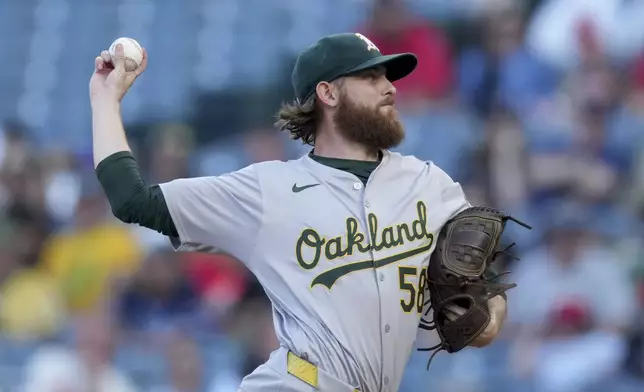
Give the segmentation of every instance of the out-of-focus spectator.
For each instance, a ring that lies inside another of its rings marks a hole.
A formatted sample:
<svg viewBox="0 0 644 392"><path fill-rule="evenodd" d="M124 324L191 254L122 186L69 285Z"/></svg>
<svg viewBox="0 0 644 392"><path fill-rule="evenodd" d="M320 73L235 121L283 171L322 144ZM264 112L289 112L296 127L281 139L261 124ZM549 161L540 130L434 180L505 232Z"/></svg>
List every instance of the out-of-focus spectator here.
<svg viewBox="0 0 644 392"><path fill-rule="evenodd" d="M395 83L397 91L397 105L400 111L401 119L405 126L406 138L396 150L405 154L412 154L421 159L433 161L454 178L462 182L469 173L472 152L478 148L482 140L482 134L477 127L477 120L471 116L469 111L455 104L454 99L454 64L451 44L444 32L425 20L419 19L410 13L403 1L395 0L378 1L374 8L372 18L364 29L364 33L384 53L413 52L418 56L418 67L411 75Z"/></svg>
<svg viewBox="0 0 644 392"><path fill-rule="evenodd" d="M525 144L522 125L519 119L512 112L504 110L498 110L490 116L486 125L487 156L489 175L488 187L491 201L496 205L502 205L509 209L514 210L520 208L528 201L529 193L528 185L526 180L527 168L525 152L524 148Z"/></svg>
<svg viewBox="0 0 644 392"><path fill-rule="evenodd" d="M22 220L24 215L34 216L41 220L44 225L50 226L50 218L47 212L45 200L45 187L44 182L45 176L43 164L39 159L33 156L29 156L26 160L12 170L7 170L0 173L4 195L3 206L3 212L7 219L14 220Z"/></svg>
<svg viewBox="0 0 644 392"><path fill-rule="evenodd" d="M259 128L255 129L251 129L245 136L243 140L247 164L275 160L282 160L286 158L286 150L284 141L277 131L271 128Z"/></svg>
<svg viewBox="0 0 644 392"><path fill-rule="evenodd" d="M537 10L530 27L527 41L530 47L545 61L551 65L565 71L575 68L579 63L582 50L579 31L589 27L595 31L597 45L604 49L612 62L624 63L638 55L644 43L644 26L641 22L644 18L644 3L637 1L609 0L547 0Z"/></svg>
<svg viewBox="0 0 644 392"><path fill-rule="evenodd" d="M454 179L460 182L464 182L471 179L473 165L475 158L475 154L482 146L485 136L480 127L481 123L470 111L465 108L448 104L449 105L435 105L421 112L411 113L401 113L401 120L405 126L405 139L396 150L404 154L412 154L423 160L431 160Z"/></svg>
<svg viewBox="0 0 644 392"><path fill-rule="evenodd" d="M640 293L640 310L639 315L631 332L628 343L629 348L629 352L625 362L625 370L629 373L641 379L644 379L644 284L640 283L639 291Z"/></svg>
<svg viewBox="0 0 644 392"><path fill-rule="evenodd" d="M87 179L84 192L79 201L72 226L64 228L50 237L44 245L41 261L41 266L56 279L71 312L92 309L109 295L112 285L117 279L122 278L133 272L139 264L141 256L141 249L129 228L110 218L108 206L97 185Z"/></svg>
<svg viewBox="0 0 644 392"><path fill-rule="evenodd" d="M556 211L544 245L524 257L514 268L513 278L518 285L509 304L509 314L512 323L519 328L519 336L511 364L520 375L532 377L538 391L559 392L578 391L617 373L626 355L626 344L625 333L634 316L636 305L631 279L627 275L628 269L611 248L606 246L601 236L592 232L592 221L581 205Z"/></svg>
<svg viewBox="0 0 644 392"><path fill-rule="evenodd" d="M183 178L189 176L189 155L194 147L194 131L188 126L184 124L174 124L163 124L156 127L152 128L148 134L147 144L149 147L144 150L148 155L147 164L143 165L149 169L145 171L149 177L147 180L152 183L161 183L173 180L179 178Z"/></svg>
<svg viewBox="0 0 644 392"><path fill-rule="evenodd" d="M248 286L249 273L244 265L230 256L223 254L205 254L192 252L181 254L180 260L187 278L199 294L209 318L225 318L242 300Z"/></svg>
<svg viewBox="0 0 644 392"><path fill-rule="evenodd" d="M466 48L460 58L458 77L461 99L474 108L478 114L485 116L496 110L498 106L508 107L519 112L528 110L544 96L550 93L556 87L557 75L538 60L523 43L525 11L518 3L511 2L499 7L492 8L482 18L480 30L475 30L478 45Z"/></svg>
<svg viewBox="0 0 644 392"><path fill-rule="evenodd" d="M625 145L629 145L632 149L633 163L634 168L629 181L631 185L627 199L628 203L636 214L639 213L640 217L644 218L644 132L641 131L644 129L644 54L639 56L638 60L633 65L632 75L635 82L627 87L628 91L625 95L625 100L612 125L615 129L620 130L621 139Z"/></svg>
<svg viewBox="0 0 644 392"><path fill-rule="evenodd" d="M232 325L230 332L232 337L239 340L244 346L247 351L246 359L241 373L245 375L250 373L256 368L267 360L270 353L279 347L279 343L276 338L272 322L272 317L271 308L266 306L268 302L264 299L253 299L241 305L235 321Z"/></svg>
<svg viewBox="0 0 644 392"><path fill-rule="evenodd" d="M169 385L153 389L151 392L199 392L205 390L204 374L203 363L199 347L195 341L189 337L182 335L175 335L169 341L166 348L166 356L168 367L168 373Z"/></svg>
<svg viewBox="0 0 644 392"><path fill-rule="evenodd" d="M594 46L589 37L589 47L575 71L568 74L557 98L535 111L532 117L525 119L527 147L529 154L529 174L533 196L540 199L560 196L562 192L572 192L578 197L592 203L606 203L623 194L630 177L639 143L628 135L634 135L633 129L628 129L629 118L620 105L621 99L624 95L623 83L616 69L609 64L601 49Z"/></svg>
<svg viewBox="0 0 644 392"><path fill-rule="evenodd" d="M631 186L627 195L628 204L632 207L632 212L644 220L644 152L641 150L636 153L634 169L630 177L632 186Z"/></svg>
<svg viewBox="0 0 644 392"><path fill-rule="evenodd" d="M70 224L73 219L82 190L81 185L80 170L81 168L76 159L70 154L64 151L52 151L43 158L45 171L44 176L46 211L56 225L63 226Z"/></svg>
<svg viewBox="0 0 644 392"><path fill-rule="evenodd" d="M28 129L19 122L5 121L0 127L0 133L2 137L0 156L0 210L5 219L14 220L21 220L28 215L41 220L44 225L49 219L46 211L45 202L44 181L45 173L43 161L37 157L33 147L30 143Z"/></svg>
<svg viewBox="0 0 644 392"><path fill-rule="evenodd" d="M451 45L444 32L431 25L428 21L417 18L406 9L405 2L400 0L378 0L374 8L372 17L365 29L364 33L380 50L384 54L410 52L416 53L418 60L418 66L414 73L394 83L397 90L398 103L402 110L406 110L405 106L416 106L427 100L438 99L450 95L453 84L453 62Z"/></svg>
<svg viewBox="0 0 644 392"><path fill-rule="evenodd" d="M625 370L632 375L644 381L644 257L642 254L642 245L643 247L642 235L635 237L638 246L637 251L631 256L636 259L633 268L634 281L636 289L636 298L638 305L638 313L629 331L629 353L625 365Z"/></svg>
<svg viewBox="0 0 644 392"><path fill-rule="evenodd" d="M122 293L117 303L120 323L125 330L132 332L145 332L155 334L166 335L179 329L198 330L201 326L199 321L200 311L200 299L196 289L183 272L178 254L171 250L163 249L149 254Z"/></svg>
<svg viewBox="0 0 644 392"><path fill-rule="evenodd" d="M216 145L206 147L199 151L197 175L210 176L220 175L243 167L253 163L270 160L281 160L297 158L311 150L310 146L305 146L300 143L295 143L286 137L285 132L279 132L273 128L258 127L249 130L245 133L240 135L231 135L225 140L220 141Z"/></svg>
<svg viewBox="0 0 644 392"><path fill-rule="evenodd" d="M0 259L0 331L13 338L28 339L36 339L53 336L60 331L64 324L66 315L64 302L55 280L47 273L37 268L33 262L35 258L27 259L32 248L39 249L39 245L32 242L30 235L30 226L36 222L21 222L22 225L6 223L1 234Z"/></svg>
<svg viewBox="0 0 644 392"><path fill-rule="evenodd" d="M64 324L66 315L64 304L54 280L47 274L35 269L16 269L4 284L0 293L0 330L10 337L20 339L35 339L52 336L60 331Z"/></svg>
<svg viewBox="0 0 644 392"><path fill-rule="evenodd" d="M167 124L156 124L147 131L141 142L143 148L134 149L137 160L145 170L145 181L150 184L157 184L167 182L192 175L190 155L194 148L194 130L186 124L180 123L171 123ZM163 246L170 247L170 243L167 237L155 231L136 225L128 227L137 239L144 253L152 251Z"/></svg>
<svg viewBox="0 0 644 392"><path fill-rule="evenodd" d="M530 184L534 197L541 198L557 197L569 192L590 201L602 202L616 196L620 179L620 168L604 154L605 150L601 146L601 135L605 130L605 125L600 122L592 122L592 113L572 130L552 129L550 145L532 143L528 146L530 150L529 167ZM545 143L548 136L545 132L538 136ZM585 143L577 137L584 137L587 142L595 145Z"/></svg>
<svg viewBox="0 0 644 392"><path fill-rule="evenodd" d="M0 126L0 167L3 172L17 172L22 171L32 153L28 138L28 131L25 125L17 121L9 120L4 120Z"/></svg>
<svg viewBox="0 0 644 392"><path fill-rule="evenodd" d="M416 14L426 16L430 19L434 19L450 21L457 20L465 20L470 22L492 11L505 8L509 5L521 4L522 6L529 7L533 3L541 0L460 0L456 1L434 0L405 0L410 4L410 8Z"/></svg>
<svg viewBox="0 0 644 392"><path fill-rule="evenodd" d="M13 240L15 236L16 227L11 222L7 221L0 222L0 284L5 281L12 272L19 264L19 257L17 257L16 252L13 248Z"/></svg>
<svg viewBox="0 0 644 392"><path fill-rule="evenodd" d="M83 315L75 323L73 343L71 347L60 344L45 345L35 352L26 365L24 372L25 383L24 392L85 392L89 391L106 392L134 392L138 390L126 376L112 365L112 354L115 336L112 322L104 312L97 312Z"/></svg>
<svg viewBox="0 0 644 392"><path fill-rule="evenodd" d="M523 125L517 115L506 109L498 109L489 116L485 126L485 146L483 150L481 159L475 162L476 167L473 177L477 182L477 189L483 192L483 198L477 201L479 205L495 205L502 206L505 210L535 226L532 195L528 164L530 157L526 150L526 143ZM539 230L527 230L517 225L508 225L505 232L509 237L523 248L527 249L539 241ZM468 189L468 199L472 192Z"/></svg>

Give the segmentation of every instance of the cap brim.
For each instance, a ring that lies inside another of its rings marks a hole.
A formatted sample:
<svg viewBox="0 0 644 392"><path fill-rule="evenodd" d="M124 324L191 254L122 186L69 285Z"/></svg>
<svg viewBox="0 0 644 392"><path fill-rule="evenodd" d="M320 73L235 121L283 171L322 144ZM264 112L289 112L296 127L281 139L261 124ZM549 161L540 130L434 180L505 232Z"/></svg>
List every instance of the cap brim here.
<svg viewBox="0 0 644 392"><path fill-rule="evenodd" d="M418 61L416 56L412 53L403 53L401 54L396 54L380 56L369 60L353 68L346 73L346 75L359 72L368 69L380 66L384 66L386 70L386 76L389 81L393 82L406 76L413 72L417 65Z"/></svg>

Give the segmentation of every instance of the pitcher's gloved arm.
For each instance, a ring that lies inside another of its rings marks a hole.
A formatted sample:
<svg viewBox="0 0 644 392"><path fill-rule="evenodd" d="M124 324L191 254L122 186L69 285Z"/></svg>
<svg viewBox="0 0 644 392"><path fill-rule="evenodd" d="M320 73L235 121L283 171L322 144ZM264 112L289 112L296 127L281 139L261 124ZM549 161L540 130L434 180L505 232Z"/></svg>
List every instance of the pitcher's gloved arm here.
<svg viewBox="0 0 644 392"><path fill-rule="evenodd" d="M498 295L486 301L490 312L490 322L481 334L473 341L468 346L480 348L484 347L493 342L500 332L505 322L507 314L507 303L505 297ZM447 305L445 308L445 316L452 322L461 317L467 310L456 305Z"/></svg>
<svg viewBox="0 0 644 392"><path fill-rule="evenodd" d="M146 185L140 174L138 165L132 154L128 151L121 151L108 156L99 163L96 169L96 174L103 188L111 207L113 214L120 220L126 223L135 223L147 228L154 230L170 237L178 237L177 231L170 214L163 193L158 185Z"/></svg>
<svg viewBox="0 0 644 392"><path fill-rule="evenodd" d="M506 299L499 295L488 300L488 306L490 310L490 322L483 332L470 344L470 346L480 348L491 344L498 335L503 327L507 316L507 303Z"/></svg>

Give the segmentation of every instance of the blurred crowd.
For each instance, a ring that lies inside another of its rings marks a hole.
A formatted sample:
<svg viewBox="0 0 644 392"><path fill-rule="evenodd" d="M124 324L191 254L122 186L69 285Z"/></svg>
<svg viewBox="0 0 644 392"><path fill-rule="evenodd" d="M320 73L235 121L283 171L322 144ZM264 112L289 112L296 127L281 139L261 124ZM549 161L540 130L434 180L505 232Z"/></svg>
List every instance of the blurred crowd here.
<svg viewBox="0 0 644 392"><path fill-rule="evenodd" d="M413 0L350 0L334 3L329 15L359 15L348 25L332 25L334 30L363 32L385 53L414 51L420 60L416 72L397 83L397 105L408 136L397 151L435 162L464 187L471 203L500 207L535 227L529 232L508 226L508 239L516 241L521 260L508 260L504 266L519 287L509 292L509 320L501 338L489 348L439 355L426 372L426 354L413 353L401 392L442 391L537 392L644 391L644 14L644 2L624 0ZM0 102L0 295L0 391L57 392L109 391L234 392L241 378L259 365L278 344L273 331L270 302L241 262L227 256L173 252L165 237L144 228L122 225L113 217L92 169L89 104L64 114L84 121L38 123L41 100L17 105L5 95ZM282 100L291 99L289 76L294 53L279 49L266 25L282 26L274 19L262 25L262 6L304 18L324 5L308 1L240 1L243 7L226 0L199 0L214 13L234 13L239 20L252 19L255 30L227 32L256 43L254 47L231 47L229 52L258 50L251 64L233 64L231 69L271 69L247 83L183 85L186 76L160 70L175 63L149 47L151 77L165 75L176 111L152 106L142 115L125 113L127 131L135 154L149 184L187 176L218 175L258 161L294 159L310 151L273 129L271 115ZM37 10L75 9L73 0L31 0L0 3L0 13L11 18L35 10L31 28L40 31L39 21L53 21ZM53 97L50 106L69 100L85 100L94 54L70 61L71 52L64 63L84 62L83 88ZM180 2L158 1L155 13L172 12ZM139 83L153 96L159 83L145 82L146 73ZM123 107L143 105L127 96ZM307 23L293 24L308 38ZM210 53L210 67L225 67ZM265 51L280 58L277 64L264 58ZM194 41L210 40L205 29ZM151 2L121 1L123 7ZM137 29L121 33L138 39Z"/></svg>

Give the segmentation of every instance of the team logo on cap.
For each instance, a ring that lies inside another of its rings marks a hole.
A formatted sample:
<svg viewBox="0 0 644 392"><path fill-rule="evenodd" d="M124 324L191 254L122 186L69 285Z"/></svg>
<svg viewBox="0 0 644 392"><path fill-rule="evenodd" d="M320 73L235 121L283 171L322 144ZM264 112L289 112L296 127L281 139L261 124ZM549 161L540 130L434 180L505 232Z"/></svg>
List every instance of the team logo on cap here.
<svg viewBox="0 0 644 392"><path fill-rule="evenodd" d="M369 51L374 50L380 52L378 48L373 42L363 35L359 33L355 33L356 38L357 37L364 42L365 42Z"/></svg>

